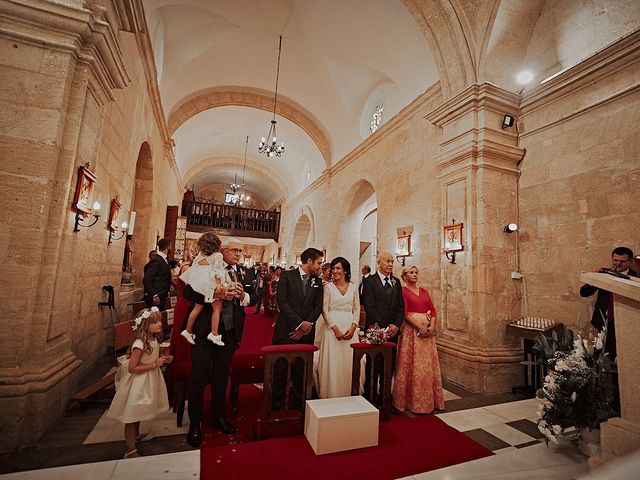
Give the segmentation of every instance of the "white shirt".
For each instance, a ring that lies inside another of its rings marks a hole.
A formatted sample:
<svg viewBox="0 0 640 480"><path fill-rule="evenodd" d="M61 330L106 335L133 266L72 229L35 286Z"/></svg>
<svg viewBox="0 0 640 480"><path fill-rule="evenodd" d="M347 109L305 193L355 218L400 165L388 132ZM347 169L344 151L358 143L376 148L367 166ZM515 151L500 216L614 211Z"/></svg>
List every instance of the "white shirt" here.
<svg viewBox="0 0 640 480"><path fill-rule="evenodd" d="M379 276L383 286L385 286L385 278L388 278L390 283L392 287L395 285L395 281L391 274L387 276L386 276L379 271L377 271L378 276Z"/></svg>
<svg viewBox="0 0 640 480"><path fill-rule="evenodd" d="M250 297L248 293L244 291L244 298L240 301L240 306L245 307L249 305L250 301ZM229 266L232 269L236 272L236 275L238 275L238 271L237 266L233 265L230 265L225 262L224 261L225 267L225 268Z"/></svg>
<svg viewBox="0 0 640 480"><path fill-rule="evenodd" d="M168 263L167 256L168 255L161 251L158 251L157 254L161 257Z"/></svg>

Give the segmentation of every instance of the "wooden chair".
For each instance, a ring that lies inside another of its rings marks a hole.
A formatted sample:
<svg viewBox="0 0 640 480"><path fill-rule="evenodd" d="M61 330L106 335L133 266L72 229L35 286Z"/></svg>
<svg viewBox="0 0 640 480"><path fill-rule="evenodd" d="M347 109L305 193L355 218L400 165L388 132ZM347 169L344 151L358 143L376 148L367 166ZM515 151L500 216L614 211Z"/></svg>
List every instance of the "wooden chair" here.
<svg viewBox="0 0 640 480"><path fill-rule="evenodd" d="M364 355L368 356L367 363L371 369L371 379L369 387L369 392L364 392L371 403L376 404L375 400L377 391L377 380L373 374L374 369L373 367L375 360L378 356L382 355L384 366L383 380L384 385L381 405L376 405L384 414L380 417L385 420L389 420L392 404L391 392L392 362L393 349L396 345L391 342L385 342L381 344L355 343L350 345L353 350L352 383L352 395L359 395L360 388L361 368L361 360Z"/></svg>
<svg viewBox="0 0 640 480"><path fill-rule="evenodd" d="M290 345L272 345L263 347L262 351L265 356L265 362L263 382L263 402L261 416L256 423L254 430L254 437L258 439L302 433L304 427L305 401L311 398L312 388L313 362L313 353L319 348L314 345L288 344ZM272 410L274 370L277 362L282 359L287 362L284 402L284 410L276 412ZM294 365L299 361L303 361L303 380L301 396L302 400L300 409L290 409L289 401L292 385L291 378Z"/></svg>

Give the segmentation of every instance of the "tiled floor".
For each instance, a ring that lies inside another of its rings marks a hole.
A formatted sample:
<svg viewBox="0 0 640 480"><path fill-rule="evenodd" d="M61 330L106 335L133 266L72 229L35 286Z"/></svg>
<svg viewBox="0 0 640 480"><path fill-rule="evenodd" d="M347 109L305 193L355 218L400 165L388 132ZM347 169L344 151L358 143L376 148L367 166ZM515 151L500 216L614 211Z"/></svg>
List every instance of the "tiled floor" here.
<svg viewBox="0 0 640 480"><path fill-rule="evenodd" d="M109 393L101 401L83 410L72 410L61 420L60 425L45 436L37 446L7 458L0 458L1 472L15 472L0 476L0 479L72 479L111 480L131 478L144 479L172 479L199 478L199 451L191 449L186 443L185 433L188 427L188 416L182 428L177 428L174 415L169 411L143 427L141 431L151 431L155 438L141 445L141 450L145 456L139 459L121 460L124 449L122 425L106 417L104 413L108 405ZM536 400L519 397L510 394L494 395L474 395L452 384L446 383L445 395L447 411L438 415L445 422L497 454L490 457L406 478L415 479L436 479L489 478L493 480L529 478L573 479L588 471L586 459L571 447L546 447L535 425ZM59 465L70 465L56 468L48 468Z"/></svg>

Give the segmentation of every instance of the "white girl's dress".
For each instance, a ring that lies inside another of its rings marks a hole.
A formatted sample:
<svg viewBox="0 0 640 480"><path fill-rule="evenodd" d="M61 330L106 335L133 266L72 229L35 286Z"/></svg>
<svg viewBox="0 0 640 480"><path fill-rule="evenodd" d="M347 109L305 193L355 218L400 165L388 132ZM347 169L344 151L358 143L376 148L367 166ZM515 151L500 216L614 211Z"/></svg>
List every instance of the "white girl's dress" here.
<svg viewBox="0 0 640 480"><path fill-rule="evenodd" d="M227 277L221 252L215 252L208 256L200 254L192 261L192 266L185 271L180 277L182 281L191 286L193 290L205 296L205 303L212 303L214 299L213 294L218 282L223 283ZM206 265L200 265L199 262L204 259L208 260Z"/></svg>
<svg viewBox="0 0 640 480"><path fill-rule="evenodd" d="M160 413L169 409L169 405L166 385L160 368L151 369L142 373L130 373L128 369L129 359L125 356L119 357L120 366L116 374L115 381L116 392L107 415L124 423L131 423L153 419ZM144 345L142 340L136 339L131 347L143 350L140 364L150 364L159 358L159 345L156 339L150 342L152 349L151 353L144 352Z"/></svg>

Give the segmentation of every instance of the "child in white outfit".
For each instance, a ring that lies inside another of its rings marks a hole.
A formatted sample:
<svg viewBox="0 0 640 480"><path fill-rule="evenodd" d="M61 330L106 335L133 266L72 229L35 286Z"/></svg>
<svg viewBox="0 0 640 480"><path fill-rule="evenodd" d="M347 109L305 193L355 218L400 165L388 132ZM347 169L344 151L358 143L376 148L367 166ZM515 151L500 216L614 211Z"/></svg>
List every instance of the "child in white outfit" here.
<svg viewBox="0 0 640 480"><path fill-rule="evenodd" d="M159 349L158 339L162 334L162 316L156 306L139 312L134 321L134 341L126 355L118 358L120 365L115 378L116 392L106 415L125 423L125 440L127 448L125 458L140 457L135 444L152 438L150 434L139 434L140 422L151 420L158 414L169 409L167 389L160 367L172 361L172 356L159 356Z"/></svg>
<svg viewBox="0 0 640 480"><path fill-rule="evenodd" d="M199 252L192 264L179 278L190 285L193 290L203 295L205 303L211 303L213 308L211 320L211 333L207 336L208 340L219 346L224 346L221 336L218 332L222 308L222 300L213 298L215 290L221 286L226 276L223 259L220 249L221 242L218 236L208 231L200 237L197 242ZM195 345L195 335L191 332L196 319L204 307L204 304L196 303L188 318L186 329L180 333L190 344Z"/></svg>

